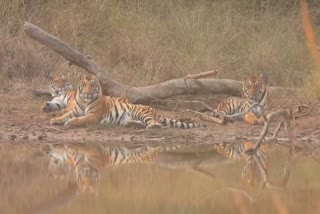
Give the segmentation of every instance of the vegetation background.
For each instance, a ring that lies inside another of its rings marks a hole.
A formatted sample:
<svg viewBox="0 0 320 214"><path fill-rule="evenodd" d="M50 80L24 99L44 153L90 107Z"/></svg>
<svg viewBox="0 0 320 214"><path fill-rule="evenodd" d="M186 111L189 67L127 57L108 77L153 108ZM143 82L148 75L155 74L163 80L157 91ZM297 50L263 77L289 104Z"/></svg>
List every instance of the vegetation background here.
<svg viewBox="0 0 320 214"><path fill-rule="evenodd" d="M98 63L107 70L112 78L133 86L141 86L183 76L190 73L195 73L215 69L220 71L218 78L229 78L241 80L249 74L265 73L270 85L293 87L305 86L307 81L315 76L315 68L309 53L302 26L298 0L285 1L271 0L175 0L150 1L146 0L81 0L77 1L55 0L1 0L0 5L0 74L1 90L18 90L28 86L39 86L47 87L47 83L42 80L56 73L65 74L75 82L79 78L76 66L68 67L66 61L60 56L29 38L24 33L22 27L25 21L32 23L61 39L85 54L89 55ZM308 2L313 23L319 42L320 20L320 1L310 0Z"/></svg>

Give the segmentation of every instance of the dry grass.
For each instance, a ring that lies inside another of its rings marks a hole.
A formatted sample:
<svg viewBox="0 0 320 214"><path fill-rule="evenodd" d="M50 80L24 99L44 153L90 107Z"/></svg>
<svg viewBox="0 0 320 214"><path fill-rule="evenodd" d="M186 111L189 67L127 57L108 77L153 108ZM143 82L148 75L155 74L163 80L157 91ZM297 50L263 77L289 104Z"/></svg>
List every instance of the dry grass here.
<svg viewBox="0 0 320 214"><path fill-rule="evenodd" d="M29 80L35 77L46 78L54 72L63 73L68 72L71 79L76 82L78 78L77 68L68 68L63 59L25 36L20 29L25 20L31 22L69 43L82 52L90 55L109 72L113 78L132 85L145 85L184 75L212 69L220 70L218 77L240 79L249 74L266 73L271 85L284 86L302 86L305 79L313 73L312 61L307 48L302 27L298 1L290 3L284 3L273 0L256 0L249 3L245 1L232 0L226 1L195 1L191 0L154 2L145 0L123 1L112 0L108 1L99 0L95 1L84 0L80 2L35 0L35 1L5 0L0 3L0 28L1 40L0 61L2 77L6 79L19 78ZM316 31L319 25L317 21L320 14L320 4L314 0L310 5Z"/></svg>

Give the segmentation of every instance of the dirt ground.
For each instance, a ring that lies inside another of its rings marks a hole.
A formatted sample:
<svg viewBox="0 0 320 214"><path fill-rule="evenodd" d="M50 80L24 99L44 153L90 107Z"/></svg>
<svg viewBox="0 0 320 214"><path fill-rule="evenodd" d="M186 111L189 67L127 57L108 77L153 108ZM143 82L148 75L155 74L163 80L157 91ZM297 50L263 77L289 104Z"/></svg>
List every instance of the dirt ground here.
<svg viewBox="0 0 320 214"><path fill-rule="evenodd" d="M32 143L53 142L103 142L105 143L117 141L125 144L149 142L168 143L178 143L190 145L208 145L223 141L234 141L244 139L249 139L253 140L260 135L263 126L259 125L249 125L243 122L235 122L225 125L221 125L200 121L208 127L183 130L177 129L164 128L160 130L140 130L108 125L80 128L75 128L66 130L61 126L49 126L50 119L59 115L62 113L45 113L40 111L40 106L48 98L32 96L30 92L27 91L17 96L5 95L1 95L0 110L0 142L5 143L32 142ZM309 115L296 120L295 132L298 138L309 138L318 142L320 134L320 121L319 106L317 106ZM199 106L188 105L188 102L176 100L172 107L166 107L167 111L160 110L162 115L173 118L191 118L197 121L201 120L198 117L191 113L183 111L183 109L190 108L199 108ZM288 109L290 108L295 109L301 104L305 104L293 97L276 95L280 98L273 99L274 110L283 108ZM222 99L218 95L218 99L214 98L203 100L214 107ZM275 121L271 126L273 129L278 125ZM171 110L175 107L179 107L174 111ZM154 106L159 109L164 107ZM268 136L272 136L271 132ZM184 107L179 109L182 105Z"/></svg>
<svg viewBox="0 0 320 214"><path fill-rule="evenodd" d="M28 90L17 94L2 94L0 105L0 186L5 196L0 202L0 213L34 213L26 211L40 204L63 204L61 200L70 205L65 205L60 213L87 213L93 211L97 213L149 213L158 210L154 213L211 213L218 208L220 213L237 213L239 209L248 208L252 214L259 210L264 210L268 212L270 205L275 214L285 206L289 207L290 213L299 213L303 210L307 210L314 214L319 208L320 192L318 186L318 176L313 173L318 167L318 162L299 162L296 168L288 191L282 193L270 191L263 195L255 205L248 205L245 198L234 193L232 197L226 193L213 201L205 202L203 198L213 194L226 186L236 186L241 185L240 172L243 164L225 167L225 163L216 164L217 160L211 161L209 167L214 168L215 180L178 170L170 171L152 167L140 167L126 168L107 176L99 186L101 193L99 198L84 196L69 204L68 194L75 195L64 191L67 185L47 176L48 160L41 156L25 142L35 145L46 143L98 142L109 144L123 144L128 146L142 144L182 144L187 151L197 151L214 159L212 144L220 142L242 142L248 140L256 140L264 126L257 125L253 126L240 122L229 123L225 126L204 122L207 127L186 130L166 128L158 130L142 130L106 125L66 130L60 126L49 126L49 120L60 113L44 113L40 111L40 106L47 98L33 96ZM319 143L320 131L320 110L318 105L309 115L296 120L295 133L298 138L308 142ZM174 118L189 117L198 120L197 116L182 110L187 108L199 110L199 106L188 105L179 98L166 106L155 105L163 115ZM282 96L274 100L275 109L284 108L294 108L303 103L294 97ZM214 107L223 97L214 98L200 97ZM165 156L165 160L169 166L182 158ZM277 127L278 121L271 124L271 132ZM276 165L283 165L278 163L282 155L276 157ZM52 197L59 198L60 202L50 201ZM309 200L301 202L302 195ZM278 137L286 137L282 131ZM176 189L172 194L168 194L172 189ZM230 197L233 202L230 207ZM268 133L269 138L273 133Z"/></svg>

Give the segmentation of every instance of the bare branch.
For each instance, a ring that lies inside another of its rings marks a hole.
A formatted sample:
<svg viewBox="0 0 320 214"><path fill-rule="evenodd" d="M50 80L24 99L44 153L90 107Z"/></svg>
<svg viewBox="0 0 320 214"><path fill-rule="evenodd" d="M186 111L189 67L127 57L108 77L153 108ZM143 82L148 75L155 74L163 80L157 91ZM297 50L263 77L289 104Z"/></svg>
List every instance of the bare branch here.
<svg viewBox="0 0 320 214"><path fill-rule="evenodd" d="M32 90L32 94L34 94L36 96L51 96L51 92L48 90Z"/></svg>
<svg viewBox="0 0 320 214"><path fill-rule="evenodd" d="M189 74L184 77L187 79L197 79L213 75L217 74L219 72L216 70L212 70L210 71L203 72L196 74Z"/></svg>
<svg viewBox="0 0 320 214"><path fill-rule="evenodd" d="M298 106L296 111L293 113L294 115L293 117L296 119L310 115L315 108L316 106L320 105L319 103L315 103L310 107L310 109L308 105L302 105ZM304 113L300 114L296 114L299 113L301 113L304 109L308 109L308 111Z"/></svg>
<svg viewBox="0 0 320 214"><path fill-rule="evenodd" d="M281 121L278 125L274 133L272 138L275 139L276 138L278 133L283 126L284 122L285 121Z"/></svg>

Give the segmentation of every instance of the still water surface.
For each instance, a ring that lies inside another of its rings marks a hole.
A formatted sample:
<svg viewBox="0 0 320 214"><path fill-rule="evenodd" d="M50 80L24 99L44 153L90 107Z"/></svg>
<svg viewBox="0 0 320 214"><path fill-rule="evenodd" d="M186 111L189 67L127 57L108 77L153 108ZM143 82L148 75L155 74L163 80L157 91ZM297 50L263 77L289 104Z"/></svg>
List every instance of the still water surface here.
<svg viewBox="0 0 320 214"><path fill-rule="evenodd" d="M145 147L134 147L102 146L109 151L118 151L116 159L113 155L111 159L118 160L115 165L111 160L99 155L100 146L92 142L79 147L60 145L52 151L53 147L43 146L31 147L26 144L0 144L0 158L1 162L0 177L0 187L2 194L0 202L0 213L302 213L320 213L320 182L319 163L308 159L302 159L294 163L288 187L285 191L265 190L257 197L257 188L245 185L241 179L241 172L244 162L226 160L213 151L182 150L168 151L158 151L156 155L149 153L149 158L137 159L139 163L127 163L124 156L130 154L134 151L145 151ZM67 164L63 167L53 169L52 165L56 163L61 167L61 162L54 160L59 152L62 156L71 151L90 155L95 159L88 165L82 163L82 167L77 168L85 158L79 159L79 164ZM280 182L286 153L281 150L272 151L271 176L274 181ZM81 178L79 183L79 173Z"/></svg>

